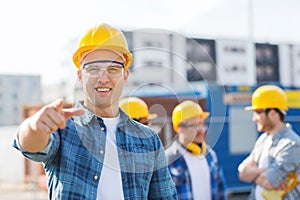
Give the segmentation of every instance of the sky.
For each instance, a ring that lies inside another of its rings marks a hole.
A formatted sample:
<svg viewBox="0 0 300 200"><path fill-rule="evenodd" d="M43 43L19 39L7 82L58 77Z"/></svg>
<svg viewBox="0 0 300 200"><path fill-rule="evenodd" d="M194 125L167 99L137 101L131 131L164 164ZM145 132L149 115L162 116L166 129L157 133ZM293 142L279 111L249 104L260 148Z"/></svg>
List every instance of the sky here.
<svg viewBox="0 0 300 200"><path fill-rule="evenodd" d="M105 0L47 0L10 0L0 2L0 25L1 29L0 36L0 74L28 74L41 75L43 85L51 84L60 81L66 80L72 75L76 76L76 69L72 62L72 54L76 49L77 41L87 29L102 21L124 30L133 30L145 28L158 28L170 30L191 37L222 39L237 39L258 41L274 43L281 43L300 44L300 28L299 24L300 18L300 0L184 0Z"/></svg>

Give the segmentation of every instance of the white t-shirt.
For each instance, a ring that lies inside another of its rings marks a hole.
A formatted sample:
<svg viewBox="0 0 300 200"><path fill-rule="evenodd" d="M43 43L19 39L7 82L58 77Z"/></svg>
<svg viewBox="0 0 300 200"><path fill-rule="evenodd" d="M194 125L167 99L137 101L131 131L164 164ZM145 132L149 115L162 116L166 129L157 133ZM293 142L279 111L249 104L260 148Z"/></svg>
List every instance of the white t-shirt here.
<svg viewBox="0 0 300 200"><path fill-rule="evenodd" d="M266 140L265 141L263 150L258 162L258 167L261 168L267 168L268 166L268 160L269 150L272 144L272 136L267 136ZM256 200L264 200L264 198L262 196L263 187L256 185L255 194Z"/></svg>
<svg viewBox="0 0 300 200"><path fill-rule="evenodd" d="M179 145L180 146L179 150L183 155L188 167L191 179L192 187L193 199L196 200L211 200L211 187L210 174L209 167L207 161L207 160L204 155L194 155L185 150L184 148Z"/></svg>
<svg viewBox="0 0 300 200"><path fill-rule="evenodd" d="M121 200L125 198L123 192L121 175L117 149L116 144L116 137L115 133L116 131L117 125L120 119L119 115L117 118L102 118L107 129L107 132L104 162L98 187L97 194L97 200L105 200L116 199Z"/></svg>

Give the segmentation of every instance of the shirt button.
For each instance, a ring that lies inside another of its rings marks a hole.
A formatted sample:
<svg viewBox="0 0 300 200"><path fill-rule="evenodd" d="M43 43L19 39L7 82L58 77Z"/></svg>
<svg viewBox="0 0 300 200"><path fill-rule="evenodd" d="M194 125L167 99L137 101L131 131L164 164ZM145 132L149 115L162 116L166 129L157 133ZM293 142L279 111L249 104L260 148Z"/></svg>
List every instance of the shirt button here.
<svg viewBox="0 0 300 200"><path fill-rule="evenodd" d="M106 129L103 127L101 127L101 131L104 131Z"/></svg>
<svg viewBox="0 0 300 200"><path fill-rule="evenodd" d="M103 154L105 152L102 150L100 150L100 154Z"/></svg>
<svg viewBox="0 0 300 200"><path fill-rule="evenodd" d="M98 178L98 176L96 174L94 177L94 180L97 180Z"/></svg>

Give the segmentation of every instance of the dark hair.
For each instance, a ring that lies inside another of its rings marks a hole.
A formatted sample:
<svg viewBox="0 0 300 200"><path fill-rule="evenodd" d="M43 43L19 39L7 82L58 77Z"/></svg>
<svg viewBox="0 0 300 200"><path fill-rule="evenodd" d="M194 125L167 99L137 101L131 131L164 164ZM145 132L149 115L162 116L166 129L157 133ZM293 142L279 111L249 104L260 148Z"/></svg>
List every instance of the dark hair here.
<svg viewBox="0 0 300 200"><path fill-rule="evenodd" d="M144 122L141 122L141 119L143 118L131 118L135 121L136 121L145 125L149 125L149 121L148 120Z"/></svg>
<svg viewBox="0 0 300 200"><path fill-rule="evenodd" d="M279 115L281 121L284 122L285 120L285 115L280 109L276 108L267 108L265 111L266 115L272 110L276 111Z"/></svg>

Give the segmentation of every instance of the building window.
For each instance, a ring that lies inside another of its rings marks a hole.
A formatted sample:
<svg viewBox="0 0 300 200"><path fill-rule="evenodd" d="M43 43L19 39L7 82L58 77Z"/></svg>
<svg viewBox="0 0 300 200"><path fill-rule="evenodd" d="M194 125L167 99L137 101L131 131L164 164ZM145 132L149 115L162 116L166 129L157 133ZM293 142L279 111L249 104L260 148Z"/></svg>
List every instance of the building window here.
<svg viewBox="0 0 300 200"><path fill-rule="evenodd" d="M279 76L279 66L278 51L278 47L277 45L265 44L256 44L256 72L257 82L259 83L272 81L274 82L278 82L280 81Z"/></svg>
<svg viewBox="0 0 300 200"><path fill-rule="evenodd" d="M16 99L17 101L18 97L18 94L16 93L12 93L11 97L13 98L11 99Z"/></svg>
<svg viewBox="0 0 300 200"><path fill-rule="evenodd" d="M146 47L154 47L161 48L162 46L161 42L159 41L144 41L143 45Z"/></svg>
<svg viewBox="0 0 300 200"><path fill-rule="evenodd" d="M18 106L16 104L13 108L13 112L16 113L18 112Z"/></svg>
<svg viewBox="0 0 300 200"><path fill-rule="evenodd" d="M161 67L162 66L162 62L160 61L150 60L145 61L143 62L145 66L154 67Z"/></svg>
<svg viewBox="0 0 300 200"><path fill-rule="evenodd" d="M17 79L13 80L13 84L12 82L13 86L18 87L21 85L21 84L20 80L15 80Z"/></svg>
<svg viewBox="0 0 300 200"><path fill-rule="evenodd" d="M187 46L187 58L188 62L186 68L187 66L187 78L189 82L205 80L210 81L216 81L216 67L215 63L216 59L215 41L213 40L197 39L187 38L186 42Z"/></svg>

